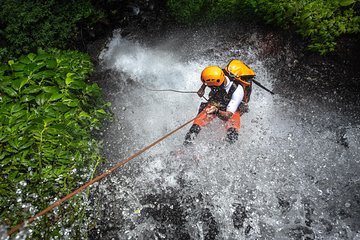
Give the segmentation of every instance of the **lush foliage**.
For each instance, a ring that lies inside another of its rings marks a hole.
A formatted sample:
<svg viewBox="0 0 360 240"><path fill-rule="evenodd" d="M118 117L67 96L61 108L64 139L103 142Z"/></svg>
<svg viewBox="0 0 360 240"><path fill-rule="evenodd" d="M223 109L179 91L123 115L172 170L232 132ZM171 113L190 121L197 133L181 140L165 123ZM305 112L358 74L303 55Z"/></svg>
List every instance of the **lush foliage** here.
<svg viewBox="0 0 360 240"><path fill-rule="evenodd" d="M101 16L101 12L94 9L90 0L67 1L52 0L48 1L26 0L28 1L6 0L2 0L0 11L0 37L5 39L0 50L0 61L4 60L10 55L16 56L33 51L40 47L44 49L49 47L64 48L69 47L76 39L81 37L81 30L78 29L79 26L88 27L94 22L98 20Z"/></svg>
<svg viewBox="0 0 360 240"><path fill-rule="evenodd" d="M167 0L167 5L172 15L176 17L178 21L185 23L190 23L194 21L197 17L201 16L201 12L202 6L203 6L205 1L203 0L196 1L186 0L178 0L180 1L174 0Z"/></svg>
<svg viewBox="0 0 360 240"><path fill-rule="evenodd" d="M91 136L92 131L99 128L101 121L109 116L105 109L107 105L101 98L101 92L97 84L88 84L85 80L94 69L87 55L72 51L54 51L50 53L41 50L36 54L31 53L21 57L15 61L11 60L0 67L0 162L1 166L0 179L0 204L1 222L11 226L21 222L46 207L57 198L67 194L90 177L91 171L101 159L98 153L97 143ZM49 236L62 236L60 230L71 226L71 234L79 236L80 228L74 222L83 220L83 211L78 197L61 207L52 215L42 218L34 224L35 228L31 239L49 239Z"/></svg>
<svg viewBox="0 0 360 240"><path fill-rule="evenodd" d="M181 22L185 22L190 23L196 20L205 18L214 20L232 14L241 16L245 13L251 13L256 14L258 18L263 19L268 23L285 28L293 28L309 43L308 48L311 50L317 51L324 54L335 49L337 37L346 34L360 33L360 18L359 14L360 0L286 0L217 0L209 1L183 0L179 1L171 0L167 0L167 5L175 17Z"/></svg>
<svg viewBox="0 0 360 240"><path fill-rule="evenodd" d="M173 16L175 16L178 21L183 23L188 24L201 20L210 21L215 21L221 17L232 15L235 15L238 11L241 1L237 0L214 0L210 1L204 0L167 0L167 6Z"/></svg>
<svg viewBox="0 0 360 240"><path fill-rule="evenodd" d="M359 4L360 0L333 0L329 1L317 0L292 0L288 1L276 0L245 0L252 6L259 16L262 16L269 23L277 25L284 28L295 27L296 31L301 34L304 38L309 40L309 49L318 51L322 54L335 50L336 41L337 37L344 34L359 33L360 29L360 19L359 12L356 11L356 4Z"/></svg>

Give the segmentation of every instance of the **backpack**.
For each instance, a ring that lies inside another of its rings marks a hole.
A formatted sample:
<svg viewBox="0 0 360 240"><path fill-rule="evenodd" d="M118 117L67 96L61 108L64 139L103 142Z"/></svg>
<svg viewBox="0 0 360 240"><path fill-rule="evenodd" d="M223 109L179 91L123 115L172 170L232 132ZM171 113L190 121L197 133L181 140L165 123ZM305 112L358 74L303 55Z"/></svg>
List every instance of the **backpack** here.
<svg viewBox="0 0 360 240"><path fill-rule="evenodd" d="M223 69L226 76L227 76L232 80L236 82L239 82L244 88L251 85L251 81L256 75L254 71L244 63L240 60L234 59L229 62L227 66Z"/></svg>

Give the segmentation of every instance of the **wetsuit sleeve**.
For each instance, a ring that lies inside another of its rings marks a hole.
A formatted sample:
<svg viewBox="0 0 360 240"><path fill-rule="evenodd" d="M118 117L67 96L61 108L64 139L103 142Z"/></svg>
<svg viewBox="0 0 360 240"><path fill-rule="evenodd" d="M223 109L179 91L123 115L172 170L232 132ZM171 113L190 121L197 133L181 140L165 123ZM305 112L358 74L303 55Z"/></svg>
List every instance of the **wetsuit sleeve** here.
<svg viewBox="0 0 360 240"><path fill-rule="evenodd" d="M242 86L239 85L232 95L231 99L228 105L227 106L226 111L231 111L229 112L235 113L235 112L238 108L243 99L244 95L244 91L242 87Z"/></svg>

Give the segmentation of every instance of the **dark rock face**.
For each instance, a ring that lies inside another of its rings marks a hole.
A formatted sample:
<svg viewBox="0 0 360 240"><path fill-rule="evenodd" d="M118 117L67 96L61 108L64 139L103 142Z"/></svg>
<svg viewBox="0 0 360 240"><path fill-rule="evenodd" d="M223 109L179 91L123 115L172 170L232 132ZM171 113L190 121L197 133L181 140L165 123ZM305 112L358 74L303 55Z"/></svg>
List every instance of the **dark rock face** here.
<svg viewBox="0 0 360 240"><path fill-rule="evenodd" d="M246 211L245 207L239 204L239 205L236 206L235 211L234 211L232 216L234 227L238 229L242 228L245 220L247 217Z"/></svg>
<svg viewBox="0 0 360 240"><path fill-rule="evenodd" d="M100 21L91 29L83 29L83 40L87 42L91 42L105 37L109 37L113 30L121 28L126 30L122 32L124 36L140 28L145 29L149 31L161 28L163 23L170 19L165 9L165 1L161 0L157 1L153 0L114 0L112 1L102 1L100 2L94 1L94 4L97 9L102 9L105 13L105 17Z"/></svg>

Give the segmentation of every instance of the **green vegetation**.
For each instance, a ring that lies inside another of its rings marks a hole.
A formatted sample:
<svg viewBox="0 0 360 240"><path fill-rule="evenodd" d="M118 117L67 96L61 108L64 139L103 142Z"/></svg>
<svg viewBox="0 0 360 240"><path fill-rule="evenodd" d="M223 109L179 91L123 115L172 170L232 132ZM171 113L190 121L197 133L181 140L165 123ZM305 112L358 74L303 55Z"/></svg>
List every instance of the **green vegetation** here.
<svg viewBox="0 0 360 240"><path fill-rule="evenodd" d="M9 226L14 226L43 209L60 197L64 196L89 179L92 172L101 159L98 153L98 144L91 135L92 131L99 128L101 121L110 116L105 110L108 104L101 100L101 91L97 85L86 83L85 79L92 73L93 67L87 55L74 51L62 51L54 50L50 52L39 50L37 54L30 53L0 66L0 164L1 168L0 177L0 205L1 221ZM30 227L34 230L30 239L47 239L65 234L63 229L68 229L71 237L81 238L81 222L84 218L83 199L78 195L68 203L60 207L52 214L43 217Z"/></svg>
<svg viewBox="0 0 360 240"><path fill-rule="evenodd" d="M102 8L96 9L91 0L67 1L54 0L46 1L31 0L27 1L2 0L0 11L0 225L5 224L10 227L22 222L48 206L56 200L72 191L90 178L101 160L99 153L100 144L92 137L92 133L100 127L101 122L110 117L106 110L108 104L101 99L101 89L95 84L90 84L85 81L93 73L93 67L88 55L75 51L64 51L55 49L64 49L75 48L82 39L83 30L89 29L98 21L105 17ZM87 235L84 196L80 194L61 206L51 213L30 224L31 234L28 239L44 239L69 237L79 239ZM113 0L99 1L105 4Z"/></svg>
<svg viewBox="0 0 360 240"><path fill-rule="evenodd" d="M285 29L292 28L308 41L308 48L321 54L325 54L334 50L336 45L336 41L339 36L347 34L354 34L360 32L360 18L359 14L360 4L360 0L331 0L327 1L321 0L290 0L286 1L282 0L217 0L209 1L183 0L181 1L167 0L167 5L174 16L181 22L186 23L190 23L198 19L215 20L226 16L233 15L242 16L246 13L255 14L258 18L263 19L269 24L281 27Z"/></svg>
<svg viewBox="0 0 360 240"><path fill-rule="evenodd" d="M6 41L0 44L0 62L10 57L16 57L22 54L36 51L39 48L67 48L73 45L75 41L81 38L81 28L88 28L102 17L102 12L95 9L90 0L64 1L55 0L45 1L30 0L26 1L8 0L2 0L0 11L0 37Z"/></svg>
<svg viewBox="0 0 360 240"><path fill-rule="evenodd" d="M209 1L205 0L167 0L166 5L173 16L180 22L186 24L190 24L200 21L215 21L222 17L232 15L236 15L239 11L239 7L242 1L236 0L228 0L224 1L218 0Z"/></svg>
<svg viewBox="0 0 360 240"><path fill-rule="evenodd" d="M358 0L334 0L330 1L316 0L293 0L289 1L269 0L247 0L254 8L255 11L264 18L267 22L284 28L293 27L303 38L309 41L308 49L318 51L322 54L335 50L336 40L340 35L356 33L359 33L360 29L360 17L355 5L360 3Z"/></svg>

